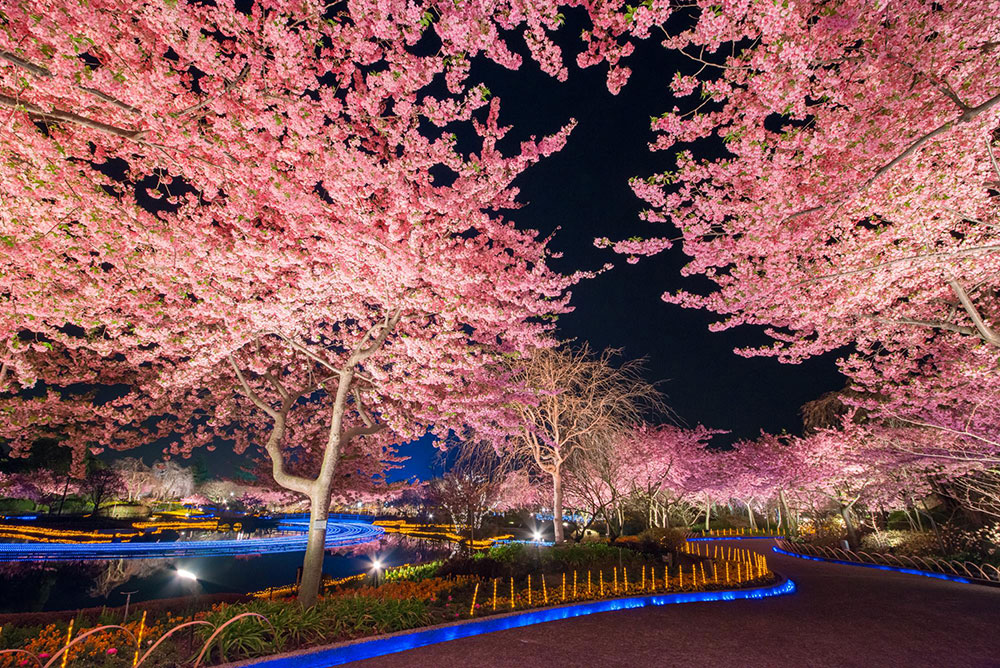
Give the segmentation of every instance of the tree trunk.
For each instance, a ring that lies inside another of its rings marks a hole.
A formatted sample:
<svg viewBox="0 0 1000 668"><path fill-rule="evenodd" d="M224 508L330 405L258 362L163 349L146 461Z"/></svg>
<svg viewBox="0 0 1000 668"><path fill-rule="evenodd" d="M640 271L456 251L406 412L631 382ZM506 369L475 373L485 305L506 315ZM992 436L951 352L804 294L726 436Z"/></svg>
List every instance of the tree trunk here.
<svg viewBox="0 0 1000 668"><path fill-rule="evenodd" d="M317 601L323 573L323 565L325 554L325 543L330 496L328 485L319 493L314 494L310 501L310 525L304 562L302 568L302 578L299 588L298 601L303 608L312 607Z"/></svg>
<svg viewBox="0 0 1000 668"><path fill-rule="evenodd" d="M786 537L793 537L792 519L783 490L779 490L779 495L780 511L781 515L780 520L783 525L780 527Z"/></svg>
<svg viewBox="0 0 1000 668"><path fill-rule="evenodd" d="M562 499L563 493L561 482L561 472L552 473L553 487L553 515L554 543L559 544L564 541L562 516L563 518L563 503Z"/></svg>
<svg viewBox="0 0 1000 668"><path fill-rule="evenodd" d="M748 512L749 524L751 530L757 530L756 520L755 522L754 512L751 505L749 501L746 502Z"/></svg>
<svg viewBox="0 0 1000 668"><path fill-rule="evenodd" d="M61 516L63 511L64 502L67 494L70 477L69 473L67 473L63 491L60 500L57 515Z"/></svg>
<svg viewBox="0 0 1000 668"><path fill-rule="evenodd" d="M848 542L852 550L856 550L859 545L858 535L850 516L850 505L846 506L841 503L840 510L841 514L845 522L848 536Z"/></svg>
<svg viewBox="0 0 1000 668"><path fill-rule="evenodd" d="M705 518L704 529L706 533L710 531L710 521L711 503L710 499L706 499L705 508Z"/></svg>

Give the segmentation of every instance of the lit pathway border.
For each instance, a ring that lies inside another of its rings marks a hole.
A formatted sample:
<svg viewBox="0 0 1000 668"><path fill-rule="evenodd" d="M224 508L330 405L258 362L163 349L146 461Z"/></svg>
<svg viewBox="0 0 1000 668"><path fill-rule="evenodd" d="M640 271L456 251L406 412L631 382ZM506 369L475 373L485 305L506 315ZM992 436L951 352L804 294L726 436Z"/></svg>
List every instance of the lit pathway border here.
<svg viewBox="0 0 1000 668"><path fill-rule="evenodd" d="M755 535L753 536L722 536L696 537L685 539L689 542L725 541L734 540L770 539L782 539L786 537L782 535Z"/></svg>
<svg viewBox="0 0 1000 668"><path fill-rule="evenodd" d="M762 598L792 594L797 590L793 580L786 579L777 584L753 589L663 594L603 600L511 613L420 630L402 632L374 639L357 641L332 647L246 662L237 665L255 668L327 668L345 663L383 656L430 645L493 632L599 613L653 606L683 603L727 601Z"/></svg>
<svg viewBox="0 0 1000 668"><path fill-rule="evenodd" d="M885 565L825 558L799 554L784 550L774 545L771 549L776 553L801 559L838 564L863 567L880 570L921 576L966 584L982 584L996 586L998 584L983 580L974 580L958 576L902 567L897 567Z"/></svg>
<svg viewBox="0 0 1000 668"><path fill-rule="evenodd" d="M178 541L157 543L138 542L112 543L0 543L0 561L75 561L121 559L165 558L207 556L254 555L305 551L307 535L301 535L233 540ZM384 533L383 529L368 523L344 521L330 521L327 526L326 547L331 548L362 544L379 539Z"/></svg>

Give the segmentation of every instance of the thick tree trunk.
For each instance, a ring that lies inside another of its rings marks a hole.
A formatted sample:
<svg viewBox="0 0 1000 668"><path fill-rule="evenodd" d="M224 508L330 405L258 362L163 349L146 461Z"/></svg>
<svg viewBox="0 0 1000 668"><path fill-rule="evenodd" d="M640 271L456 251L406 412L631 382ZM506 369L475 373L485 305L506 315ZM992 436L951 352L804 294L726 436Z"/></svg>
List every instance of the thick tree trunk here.
<svg viewBox="0 0 1000 668"><path fill-rule="evenodd" d="M705 508L705 517L704 528L705 532L710 532L710 523L711 503L710 499L706 499Z"/></svg>
<svg viewBox="0 0 1000 668"><path fill-rule="evenodd" d="M312 607L317 601L323 573L323 565L325 554L325 541L327 530L328 511L330 503L329 489L325 488L322 494L316 494L311 498L310 509L310 525L304 562L302 569L302 577L299 587L298 601L303 608Z"/></svg>
<svg viewBox="0 0 1000 668"><path fill-rule="evenodd" d="M557 544L564 542L563 521L563 492L561 482L561 473L557 472L552 475L553 483L553 516L554 542Z"/></svg>

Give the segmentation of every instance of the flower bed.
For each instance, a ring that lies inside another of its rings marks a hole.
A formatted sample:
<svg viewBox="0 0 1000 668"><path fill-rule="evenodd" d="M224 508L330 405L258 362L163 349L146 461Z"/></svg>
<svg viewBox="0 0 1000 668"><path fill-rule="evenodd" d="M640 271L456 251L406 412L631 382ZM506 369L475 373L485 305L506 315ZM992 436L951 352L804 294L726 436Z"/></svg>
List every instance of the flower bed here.
<svg viewBox="0 0 1000 668"><path fill-rule="evenodd" d="M346 578L329 587L316 606L304 610L291 598L214 605L191 616L135 617L121 629L105 629L70 646L68 665L102 667L131 665L136 657L136 640L141 635L142 654L155 646L153 653L139 664L144 668L194 665L199 652L204 655L203 663L237 661L302 648L472 618L569 603L668 593L705 592L763 586L777 581L764 556L745 550L711 548L693 543L685 545L667 563L663 556L604 544L563 546L542 549L513 545L494 548L476 557L388 569L378 585L370 578ZM0 628L0 647L53 656L72 638L77 638L110 620L98 619L92 624L56 622L40 628ZM33 664L22 654L0 654L0 668ZM155 645L163 633L168 635L162 644Z"/></svg>

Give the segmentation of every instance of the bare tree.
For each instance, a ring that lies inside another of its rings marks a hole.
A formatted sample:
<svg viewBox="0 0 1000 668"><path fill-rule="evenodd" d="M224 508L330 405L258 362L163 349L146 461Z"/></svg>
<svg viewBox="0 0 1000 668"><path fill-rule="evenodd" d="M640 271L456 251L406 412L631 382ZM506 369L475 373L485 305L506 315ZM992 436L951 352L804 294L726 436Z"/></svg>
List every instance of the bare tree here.
<svg viewBox="0 0 1000 668"><path fill-rule="evenodd" d="M490 443L471 440L463 443L457 448L457 455L446 474L430 481L427 492L427 501L443 510L449 517L456 533L467 532L470 545L482 528L486 517L491 513L506 506L507 480L515 471L515 462L510 456L496 452Z"/></svg>
<svg viewBox="0 0 1000 668"><path fill-rule="evenodd" d="M128 457L116 460L111 467L119 473L125 486L126 498L129 503L133 502L144 496L151 494L154 486L154 476L152 470L142 462L141 458Z"/></svg>
<svg viewBox="0 0 1000 668"><path fill-rule="evenodd" d="M551 477L553 486L553 517L555 543L563 542L563 469L577 453L611 446L617 435L641 424L645 411L662 406L655 386L642 378L642 360L628 361L616 367L612 362L621 352L610 348L595 356L586 344L578 348L567 346L536 351L533 358L514 362L515 375L526 387L529 395L514 405L520 417L520 430L512 440L514 452L529 459L544 474Z"/></svg>

